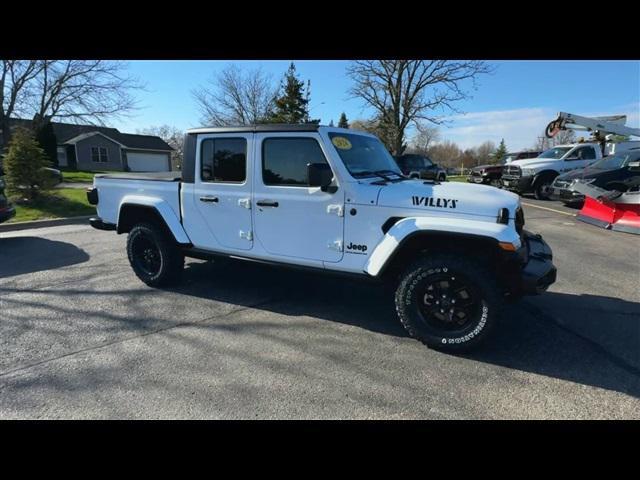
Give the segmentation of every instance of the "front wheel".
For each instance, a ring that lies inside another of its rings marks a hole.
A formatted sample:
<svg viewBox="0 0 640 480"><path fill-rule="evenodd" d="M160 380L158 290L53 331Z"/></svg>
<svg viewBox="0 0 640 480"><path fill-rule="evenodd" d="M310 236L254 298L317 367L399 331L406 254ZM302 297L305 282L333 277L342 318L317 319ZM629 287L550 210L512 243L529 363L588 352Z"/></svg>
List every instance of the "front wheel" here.
<svg viewBox="0 0 640 480"><path fill-rule="evenodd" d="M501 303L501 296L493 275L480 265L473 261L457 255L441 254L421 258L412 263L402 276L395 294L396 310L401 323L411 336L420 340L429 347L448 352L461 352L475 347L486 339L496 320Z"/></svg>
<svg viewBox="0 0 640 480"><path fill-rule="evenodd" d="M544 178L539 180L536 184L534 188L534 195L537 200L549 200L552 190L551 186L554 179L552 178Z"/></svg>
<svg viewBox="0 0 640 480"><path fill-rule="evenodd" d="M129 260L134 272L143 282L152 287L164 286L176 282L179 278L184 266L184 256L170 236L155 224L142 223L134 226L129 233L127 243L127 251Z"/></svg>

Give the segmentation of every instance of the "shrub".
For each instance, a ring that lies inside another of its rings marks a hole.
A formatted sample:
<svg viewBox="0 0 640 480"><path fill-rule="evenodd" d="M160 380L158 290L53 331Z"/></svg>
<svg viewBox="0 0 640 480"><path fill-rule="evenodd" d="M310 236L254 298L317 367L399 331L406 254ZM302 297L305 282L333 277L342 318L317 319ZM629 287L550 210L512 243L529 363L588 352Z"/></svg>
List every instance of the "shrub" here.
<svg viewBox="0 0 640 480"><path fill-rule="evenodd" d="M3 162L6 175L7 190L10 194L14 194L30 199L37 197L39 191L48 188L45 167L51 165L44 151L39 145L30 130L22 128L14 132Z"/></svg>

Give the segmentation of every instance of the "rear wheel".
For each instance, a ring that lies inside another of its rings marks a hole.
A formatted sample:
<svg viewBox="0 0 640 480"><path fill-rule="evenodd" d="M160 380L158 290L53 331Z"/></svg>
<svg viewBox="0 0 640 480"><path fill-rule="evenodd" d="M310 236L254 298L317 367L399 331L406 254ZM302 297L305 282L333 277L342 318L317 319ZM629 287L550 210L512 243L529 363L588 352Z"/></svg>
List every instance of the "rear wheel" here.
<svg viewBox="0 0 640 480"><path fill-rule="evenodd" d="M485 339L495 323L501 303L501 296L493 275L485 268L473 261L453 254L441 254L418 259L402 274L395 296L396 310L401 323L411 336L420 340L429 347L450 352L458 352L468 350L475 347Z"/></svg>
<svg viewBox="0 0 640 480"><path fill-rule="evenodd" d="M184 256L171 237L155 224L142 223L134 226L130 231L127 242L127 251L129 260L135 274L147 285L155 287L168 285L175 282L179 279L184 266Z"/></svg>

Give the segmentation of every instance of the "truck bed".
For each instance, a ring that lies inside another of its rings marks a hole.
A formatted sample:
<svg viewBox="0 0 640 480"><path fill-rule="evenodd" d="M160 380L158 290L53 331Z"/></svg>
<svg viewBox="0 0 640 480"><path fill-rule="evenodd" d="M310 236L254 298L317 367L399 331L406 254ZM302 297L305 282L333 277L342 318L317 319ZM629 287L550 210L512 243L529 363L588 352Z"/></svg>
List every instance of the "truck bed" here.
<svg viewBox="0 0 640 480"><path fill-rule="evenodd" d="M121 179L144 180L156 181L177 182L181 180L182 173L178 171L172 171L170 172L141 172L135 173L117 172L105 174L96 174L95 177L110 179Z"/></svg>
<svg viewBox="0 0 640 480"><path fill-rule="evenodd" d="M94 176L94 185L98 193L97 213L104 222L117 224L120 210L123 204L131 203L141 205L148 205L161 210L165 213L170 213L179 223L181 218L180 207L180 186L181 172L154 172L152 173L120 173L98 174Z"/></svg>

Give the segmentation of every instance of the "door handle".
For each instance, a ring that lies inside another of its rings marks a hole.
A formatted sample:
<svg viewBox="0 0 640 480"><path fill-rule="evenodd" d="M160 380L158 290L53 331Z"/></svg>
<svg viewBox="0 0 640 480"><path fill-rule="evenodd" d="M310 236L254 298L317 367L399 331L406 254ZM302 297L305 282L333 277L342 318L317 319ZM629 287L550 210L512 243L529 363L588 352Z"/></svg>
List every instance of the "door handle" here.
<svg viewBox="0 0 640 480"><path fill-rule="evenodd" d="M274 201L264 200L263 200L256 202L257 206L266 207L278 207L279 205L279 203Z"/></svg>
<svg viewBox="0 0 640 480"><path fill-rule="evenodd" d="M206 196L204 197L200 197L200 201L208 203L218 203L218 197L214 197Z"/></svg>

